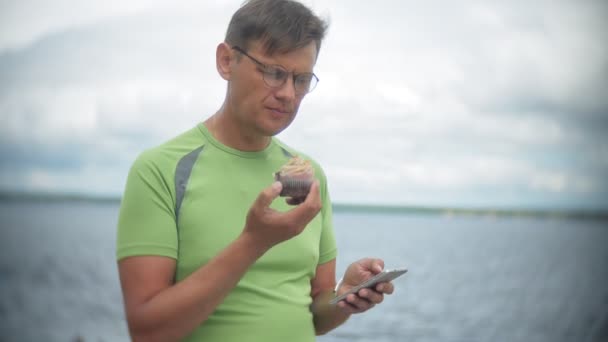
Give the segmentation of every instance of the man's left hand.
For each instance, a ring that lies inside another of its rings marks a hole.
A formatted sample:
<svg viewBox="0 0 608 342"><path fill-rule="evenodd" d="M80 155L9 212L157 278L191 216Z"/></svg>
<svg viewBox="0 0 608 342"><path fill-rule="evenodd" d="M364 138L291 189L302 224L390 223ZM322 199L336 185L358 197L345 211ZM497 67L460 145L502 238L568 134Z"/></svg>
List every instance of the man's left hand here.
<svg viewBox="0 0 608 342"><path fill-rule="evenodd" d="M340 301L337 305L346 312L351 314L364 312L382 302L385 294L392 294L394 290L392 282L382 282L371 288L365 288L360 290L355 294L349 294L345 299ZM337 296L347 292L352 288L379 273L384 269L384 262L380 259L365 258L351 264L347 269L341 284L337 291Z"/></svg>

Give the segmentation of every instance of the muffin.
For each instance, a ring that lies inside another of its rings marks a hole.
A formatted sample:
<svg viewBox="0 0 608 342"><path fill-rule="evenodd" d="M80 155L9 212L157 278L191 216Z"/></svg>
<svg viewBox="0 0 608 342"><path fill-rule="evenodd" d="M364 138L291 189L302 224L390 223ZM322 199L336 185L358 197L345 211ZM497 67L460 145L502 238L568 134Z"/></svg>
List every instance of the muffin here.
<svg viewBox="0 0 608 342"><path fill-rule="evenodd" d="M303 159L298 156L294 156L286 164L282 166L280 170L274 174L275 180L282 183L282 190L280 194L281 197L306 197L314 180L314 169L310 161Z"/></svg>

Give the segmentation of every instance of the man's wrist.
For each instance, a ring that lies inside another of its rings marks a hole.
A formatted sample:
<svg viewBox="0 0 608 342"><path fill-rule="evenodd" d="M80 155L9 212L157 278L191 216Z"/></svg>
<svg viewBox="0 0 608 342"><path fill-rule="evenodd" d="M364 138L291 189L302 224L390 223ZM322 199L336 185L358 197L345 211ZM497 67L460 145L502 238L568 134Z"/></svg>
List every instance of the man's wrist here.
<svg viewBox="0 0 608 342"><path fill-rule="evenodd" d="M254 257L256 260L266 253L269 247L263 244L257 239L255 237L252 233L244 231L237 239L235 242L240 243L244 250L248 250L250 255Z"/></svg>

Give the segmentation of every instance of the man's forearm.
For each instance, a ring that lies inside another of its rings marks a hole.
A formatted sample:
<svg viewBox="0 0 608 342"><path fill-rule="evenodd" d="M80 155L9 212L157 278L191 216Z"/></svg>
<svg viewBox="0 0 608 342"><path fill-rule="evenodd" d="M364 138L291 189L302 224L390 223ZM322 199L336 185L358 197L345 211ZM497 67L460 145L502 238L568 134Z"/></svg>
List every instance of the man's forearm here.
<svg viewBox="0 0 608 342"><path fill-rule="evenodd" d="M263 251L252 249L246 238L241 236L209 262L182 281L164 290L134 310L129 317L129 324L132 337L135 341L172 341L180 339L188 334L208 318L235 286L251 265L262 255Z"/></svg>
<svg viewBox="0 0 608 342"><path fill-rule="evenodd" d="M325 334L342 324L350 317L350 314L344 312L336 305L329 304L329 302L335 295L334 291L328 290L321 292L314 297L313 302L311 306L311 310L313 314L313 320L316 334L321 335Z"/></svg>

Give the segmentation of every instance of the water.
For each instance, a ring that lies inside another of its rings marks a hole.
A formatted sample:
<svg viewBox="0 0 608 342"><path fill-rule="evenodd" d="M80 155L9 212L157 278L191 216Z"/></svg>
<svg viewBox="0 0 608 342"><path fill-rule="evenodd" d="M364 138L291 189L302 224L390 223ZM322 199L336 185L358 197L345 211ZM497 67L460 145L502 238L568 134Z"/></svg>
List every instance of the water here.
<svg viewBox="0 0 608 342"><path fill-rule="evenodd" d="M353 260L363 255L376 255L384 259L387 267L406 265L411 271L394 282L398 290L382 306L364 315L356 316L335 332L327 341L522 341L608 341L608 226L605 222L506 217L499 218L393 215L373 216L361 214L337 215L335 220L341 253L339 260L343 269L345 260Z"/></svg>
<svg viewBox="0 0 608 342"><path fill-rule="evenodd" d="M462 342L492 341L559 342L565 341L608 342L608 221L516 217L445 216L434 215L359 213L336 212L335 222L339 248L338 269L341 274L348 263L365 256L376 256L384 259L388 268L407 266L410 271L395 282L396 292L368 313L352 316L344 325L317 340L321 342L365 341L439 341ZM19 200L11 202L0 200L0 341L128 341L114 255L115 231L118 203Z"/></svg>

